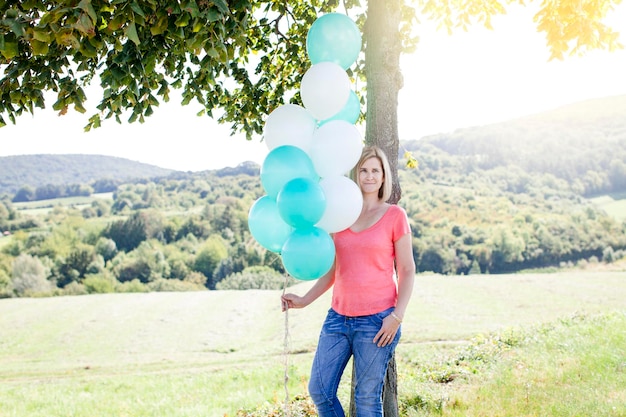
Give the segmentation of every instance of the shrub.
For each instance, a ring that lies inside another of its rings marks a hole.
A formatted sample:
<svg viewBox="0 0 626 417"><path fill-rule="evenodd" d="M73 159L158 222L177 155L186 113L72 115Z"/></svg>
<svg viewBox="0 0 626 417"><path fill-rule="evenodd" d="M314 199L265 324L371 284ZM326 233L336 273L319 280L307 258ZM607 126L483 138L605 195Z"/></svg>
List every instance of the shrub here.
<svg viewBox="0 0 626 417"><path fill-rule="evenodd" d="M106 267L104 259L100 254L96 255L94 259L88 266L86 270L86 274L89 275L97 274L101 273L105 271Z"/></svg>
<svg viewBox="0 0 626 417"><path fill-rule="evenodd" d="M206 288L202 286L186 281L183 281L175 279L165 279L161 278L149 283L147 287L150 291L165 292L178 292L195 291L199 291L206 290Z"/></svg>
<svg viewBox="0 0 626 417"><path fill-rule="evenodd" d="M228 250L226 242L220 237L216 235L211 235L203 245L197 254L193 264L193 270L204 274L208 279L208 289L215 289L216 282L213 279L213 272L221 260L228 258Z"/></svg>
<svg viewBox="0 0 626 417"><path fill-rule="evenodd" d="M117 248L116 244L114 240L103 237L98 239L98 240L95 246L96 253L102 256L105 262L114 258L117 252Z"/></svg>
<svg viewBox="0 0 626 417"><path fill-rule="evenodd" d="M296 417L312 417L318 415L313 402L308 396L297 396L292 400L291 400L287 406L289 415ZM285 404L274 403L274 404L259 407L255 410L238 410L236 416L237 417L266 417L281 416L285 415Z"/></svg>
<svg viewBox="0 0 626 417"><path fill-rule="evenodd" d="M190 269L182 254L178 253L173 256L167 256L167 261L169 265L169 278L181 279L185 279L190 273Z"/></svg>
<svg viewBox="0 0 626 417"><path fill-rule="evenodd" d="M11 289L11 284L10 286L11 281L9 276L6 272L1 269L0 270L0 298L3 298L10 297Z"/></svg>
<svg viewBox="0 0 626 417"><path fill-rule="evenodd" d="M246 268L241 272L232 274L227 277L216 285L216 290L245 290L252 289L273 290L282 289L285 285L285 277L271 268L264 266L256 266ZM287 286L297 283L297 280L291 277L287 277Z"/></svg>
<svg viewBox="0 0 626 417"><path fill-rule="evenodd" d="M602 258L603 262L607 263L611 263L616 261L616 256L614 249L610 246L607 247L603 249Z"/></svg>
<svg viewBox="0 0 626 417"><path fill-rule="evenodd" d="M205 288L206 288L207 277L203 274L198 272L192 271L187 274L183 280L183 281L188 282L192 284L201 286Z"/></svg>
<svg viewBox="0 0 626 417"><path fill-rule="evenodd" d="M11 280L10 276L11 272L12 257L11 257L0 252L0 298L5 298L11 296Z"/></svg>
<svg viewBox="0 0 626 417"><path fill-rule="evenodd" d="M104 237L112 239L115 243L118 249L128 252L138 247L147 237L145 220L144 219L140 212L136 212L125 220L120 220L108 225L104 233Z"/></svg>
<svg viewBox="0 0 626 417"><path fill-rule="evenodd" d="M115 291L121 293L137 293L150 292L147 286L137 279L133 279L133 280L122 283L117 282L115 287Z"/></svg>
<svg viewBox="0 0 626 417"><path fill-rule="evenodd" d="M86 290L89 294L98 293L111 293L115 291L115 279L109 276L97 274L90 274L83 280L83 284Z"/></svg>
<svg viewBox="0 0 626 417"><path fill-rule="evenodd" d="M48 274L45 267L39 259L27 254L21 254L13 261L13 274L12 285L14 293L19 296L28 296L45 294L50 292L52 288L51 284L46 278Z"/></svg>
<svg viewBox="0 0 626 417"><path fill-rule="evenodd" d="M166 260L159 244L155 241L146 241L141 243L137 249L123 256L118 255L112 262L112 271L120 282L131 281L136 278L145 284L170 275L170 267Z"/></svg>
<svg viewBox="0 0 626 417"><path fill-rule="evenodd" d="M62 289L58 290L57 290L59 295L85 295L89 293L84 285L74 281L70 283Z"/></svg>

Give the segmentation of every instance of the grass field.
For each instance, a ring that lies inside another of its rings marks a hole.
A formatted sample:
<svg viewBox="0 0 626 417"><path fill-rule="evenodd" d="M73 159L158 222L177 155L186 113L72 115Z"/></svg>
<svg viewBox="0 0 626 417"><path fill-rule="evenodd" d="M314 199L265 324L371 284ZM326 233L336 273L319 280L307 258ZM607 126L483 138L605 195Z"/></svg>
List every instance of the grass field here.
<svg viewBox="0 0 626 417"><path fill-rule="evenodd" d="M626 193L621 193L619 194L611 194L605 195L591 199L593 203L604 210L608 215L613 217L620 221L626 220Z"/></svg>
<svg viewBox="0 0 626 417"><path fill-rule="evenodd" d="M307 376L319 329L330 302L330 294L325 295L306 309L289 311L286 322L279 303L280 291L208 291L187 293L109 294L53 298L0 300L0 417L45 416L235 416L238 409L250 409L283 401L286 395L283 382L286 363L289 369L289 397L306 393ZM567 273L461 277L418 276L412 301L403 326L403 337L397 351L399 367L400 397L431 388L416 384L406 365L416 360L427 364L452 353L478 336L515 329L526 329L569 317L624 310L626 306L626 272L576 272ZM607 356L612 354L625 365L616 370L624 379L626 356L624 337L611 340ZM455 393L460 409L468 409L481 388L473 382L463 388L464 396ZM580 348L591 352L603 333L593 328L580 336L587 344ZM516 372L535 377L542 364L536 363ZM626 390L612 387L618 405L626 405ZM449 395L453 386L449 384L430 395ZM304 282L292 288L294 292L303 293L312 283ZM491 413L449 415L516 415L495 411ZM589 415L585 414L544 414L542 410L525 415ZM284 348L286 323L288 327L288 356ZM545 352L545 346L538 342L530 348ZM534 355L547 362L555 358ZM342 388L345 401L347 380ZM514 374L507 384L518 379Z"/></svg>
<svg viewBox="0 0 626 417"><path fill-rule="evenodd" d="M92 201L99 199L112 200L113 196L112 192L107 193L99 193L88 196L84 196L68 197L53 199L13 203L14 207L22 213L34 216L47 214L50 211L56 206L71 207L78 209L82 209L91 206Z"/></svg>

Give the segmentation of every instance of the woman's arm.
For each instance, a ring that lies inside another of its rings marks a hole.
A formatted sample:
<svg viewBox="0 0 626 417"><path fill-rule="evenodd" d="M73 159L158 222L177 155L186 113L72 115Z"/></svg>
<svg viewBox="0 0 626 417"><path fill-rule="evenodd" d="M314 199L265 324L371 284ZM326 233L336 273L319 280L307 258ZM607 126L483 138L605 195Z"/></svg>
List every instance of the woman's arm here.
<svg viewBox="0 0 626 417"><path fill-rule="evenodd" d="M302 308L309 305L323 294L334 284L335 273L335 266L333 262L333 266L325 275L318 279L315 283L304 296L300 296L290 293L284 294L281 296L282 304L282 312L289 308Z"/></svg>
<svg viewBox="0 0 626 417"><path fill-rule="evenodd" d="M394 313L401 321L405 313L413 291L415 272L415 265L412 247L411 234L407 233L395 242L396 264L396 269L398 281L398 298L396 307Z"/></svg>
<svg viewBox="0 0 626 417"><path fill-rule="evenodd" d="M395 310L388 316L383 321L381 328L375 336L373 342L382 347L392 343L399 328L412 294L414 281L415 267L412 251L411 234L407 233L400 238L394 243L396 260L396 271L398 279L398 298Z"/></svg>

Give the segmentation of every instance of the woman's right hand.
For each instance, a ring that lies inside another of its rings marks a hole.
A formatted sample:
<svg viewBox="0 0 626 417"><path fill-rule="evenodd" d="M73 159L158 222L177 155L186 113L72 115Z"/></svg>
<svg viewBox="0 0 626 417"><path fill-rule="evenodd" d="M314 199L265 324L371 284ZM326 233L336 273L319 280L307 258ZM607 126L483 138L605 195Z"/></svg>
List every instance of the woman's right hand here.
<svg viewBox="0 0 626 417"><path fill-rule="evenodd" d="M290 293L281 295L282 309L283 312L288 309L295 308L302 308L309 304L304 302L304 298L300 296Z"/></svg>
<svg viewBox="0 0 626 417"><path fill-rule="evenodd" d="M292 293L286 293L281 296L281 303L283 312L291 308L302 308L307 306L316 300L332 286L334 282L334 264L333 267L323 276L315 281L315 283L307 292L304 296L299 296Z"/></svg>

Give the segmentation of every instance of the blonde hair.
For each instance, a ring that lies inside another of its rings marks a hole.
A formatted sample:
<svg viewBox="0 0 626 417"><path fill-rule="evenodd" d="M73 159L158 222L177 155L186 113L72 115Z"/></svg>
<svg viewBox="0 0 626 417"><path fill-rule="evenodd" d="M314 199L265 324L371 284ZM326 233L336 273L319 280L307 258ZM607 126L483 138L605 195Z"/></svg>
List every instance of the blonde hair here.
<svg viewBox="0 0 626 417"><path fill-rule="evenodd" d="M385 202L391 197L392 191L392 180L389 162L385 154L382 149L376 146L365 146L363 149L360 159L350 173L350 178L358 184L358 173L361 167L364 163L367 160L374 157L380 160L383 171L383 183L379 190L378 195L379 199Z"/></svg>

